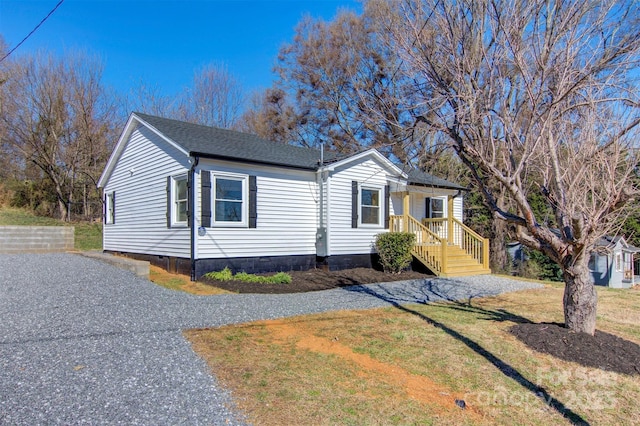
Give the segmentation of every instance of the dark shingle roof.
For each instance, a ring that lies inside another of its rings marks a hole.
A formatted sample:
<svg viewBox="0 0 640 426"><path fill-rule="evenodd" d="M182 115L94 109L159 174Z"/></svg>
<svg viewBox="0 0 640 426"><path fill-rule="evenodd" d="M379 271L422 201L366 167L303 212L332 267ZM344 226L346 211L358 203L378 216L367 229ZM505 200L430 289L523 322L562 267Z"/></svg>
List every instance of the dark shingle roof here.
<svg viewBox="0 0 640 426"><path fill-rule="evenodd" d="M158 117L136 112L135 115L180 146L190 154L199 156L244 161L305 169L316 170L320 160L320 151L316 149L295 146L269 141L254 135L231 130L217 128Z"/></svg>
<svg viewBox="0 0 640 426"><path fill-rule="evenodd" d="M595 249L612 249L618 242L622 241L625 249L632 252L640 252L640 248L636 247L632 245L628 244L624 238L620 236L612 236L608 235L600 238L595 244Z"/></svg>
<svg viewBox="0 0 640 426"><path fill-rule="evenodd" d="M452 182L436 177L424 172L415 169L407 172L409 184L420 185L439 188L453 189L462 190L467 190L467 188Z"/></svg>
<svg viewBox="0 0 640 426"><path fill-rule="evenodd" d="M266 164L312 170L317 170L320 162L320 150L269 141L254 135L226 129L217 128L154 116L136 112L134 115L180 146L191 155L211 158L215 158ZM409 184L451 189L467 189L459 185L417 170L408 171ZM347 157L333 153L325 152L324 159L326 163L337 161Z"/></svg>

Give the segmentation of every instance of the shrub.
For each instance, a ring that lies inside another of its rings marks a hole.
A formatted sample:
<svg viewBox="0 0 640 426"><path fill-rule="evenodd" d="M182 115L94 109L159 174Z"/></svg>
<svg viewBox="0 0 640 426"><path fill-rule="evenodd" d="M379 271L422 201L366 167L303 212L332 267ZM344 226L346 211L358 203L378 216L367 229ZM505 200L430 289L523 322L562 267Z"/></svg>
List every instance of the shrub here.
<svg viewBox="0 0 640 426"><path fill-rule="evenodd" d="M244 282L270 284L290 284L292 280L291 276L288 273L280 272L270 276L264 276L245 273L247 272L240 272L234 275L228 267L225 267L222 271L216 272L210 272L204 275L206 277L214 280L225 281L235 280Z"/></svg>
<svg viewBox="0 0 640 426"><path fill-rule="evenodd" d="M415 243L415 234L403 232L397 233L390 233L377 234L375 245L380 257L380 262L386 272L398 273L409 265L412 259L411 251Z"/></svg>
<svg viewBox="0 0 640 426"><path fill-rule="evenodd" d="M291 276L288 274L283 272L279 272L274 275L270 277L269 277L272 281L272 283L290 284L292 280Z"/></svg>
<svg viewBox="0 0 640 426"><path fill-rule="evenodd" d="M224 281L232 280L233 278L233 274L229 268L225 267L222 271L216 271L210 272L204 275L207 277L215 280Z"/></svg>
<svg viewBox="0 0 640 426"><path fill-rule="evenodd" d="M543 253L539 251L530 249L526 249L525 253L528 259L524 264L524 268L523 275L535 279L561 282L564 279L562 270L560 266Z"/></svg>

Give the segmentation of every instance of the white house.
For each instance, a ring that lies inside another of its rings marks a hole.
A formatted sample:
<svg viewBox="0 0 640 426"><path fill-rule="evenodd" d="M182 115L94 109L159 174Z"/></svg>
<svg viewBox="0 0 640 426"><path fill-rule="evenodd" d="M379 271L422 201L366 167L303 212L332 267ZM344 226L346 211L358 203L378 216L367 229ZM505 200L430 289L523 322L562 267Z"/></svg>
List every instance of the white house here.
<svg viewBox="0 0 640 426"><path fill-rule="evenodd" d="M334 269L373 265L375 254L373 243L377 234L388 231L408 230L417 233L419 242L424 246L448 240L436 253L431 247L414 253L437 273L445 274L447 247L456 244L468 252L489 252L485 239L483 248L471 242L462 229L463 186L419 172L405 172L374 149L349 156L323 155L319 150L270 142L249 134L198 125L133 112L129 118L98 183L104 192L105 208L103 235L103 250L148 260L171 270L178 270L197 278L207 272L228 267L250 273L310 269L319 263ZM477 262L482 263L481 255L475 254Z"/></svg>

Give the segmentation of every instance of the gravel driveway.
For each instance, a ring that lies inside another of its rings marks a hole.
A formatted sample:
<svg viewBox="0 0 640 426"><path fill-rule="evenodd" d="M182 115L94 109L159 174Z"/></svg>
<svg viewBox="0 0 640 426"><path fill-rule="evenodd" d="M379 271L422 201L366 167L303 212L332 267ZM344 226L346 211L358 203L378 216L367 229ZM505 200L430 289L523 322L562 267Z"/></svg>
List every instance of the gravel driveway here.
<svg viewBox="0 0 640 426"><path fill-rule="evenodd" d="M421 303L442 299L462 299L534 287L536 284L489 276L450 280L440 279L358 286L305 294L195 296L165 289L105 263L75 254L43 254L0 255L0 425L71 424L244 424L229 395L208 372L206 364L193 353L180 330L343 309L366 309L397 303Z"/></svg>

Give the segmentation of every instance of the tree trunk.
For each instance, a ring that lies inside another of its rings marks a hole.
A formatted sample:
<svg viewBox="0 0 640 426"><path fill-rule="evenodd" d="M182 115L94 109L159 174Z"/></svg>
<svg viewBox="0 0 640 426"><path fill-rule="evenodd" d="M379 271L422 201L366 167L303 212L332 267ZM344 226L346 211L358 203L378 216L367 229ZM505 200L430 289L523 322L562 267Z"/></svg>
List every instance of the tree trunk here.
<svg viewBox="0 0 640 426"><path fill-rule="evenodd" d="M491 269L495 272L511 272L508 269L508 258L506 248L507 226L506 221L494 217L492 220L491 227L492 228L490 244L490 263Z"/></svg>
<svg viewBox="0 0 640 426"><path fill-rule="evenodd" d="M594 335L596 326L597 295L591 274L585 262L580 262L564 270L565 289L563 299L565 323L566 327L573 331Z"/></svg>
<svg viewBox="0 0 640 426"><path fill-rule="evenodd" d="M58 208L61 221L67 221L67 208L64 202L60 199L58 199Z"/></svg>
<svg viewBox="0 0 640 426"><path fill-rule="evenodd" d="M506 245L508 231L507 222L493 215L491 223L490 260L490 266L493 271L510 273L509 258L507 254ZM499 194L496 201L499 208L505 210L505 191L502 187L495 191Z"/></svg>
<svg viewBox="0 0 640 426"><path fill-rule="evenodd" d="M88 201L87 190L87 186L84 182L83 185L83 215L85 220L89 220L89 210Z"/></svg>
<svg viewBox="0 0 640 426"><path fill-rule="evenodd" d="M56 193L59 212L61 221L68 221L67 212L67 203L64 202L64 198L61 186L56 179L52 178L52 180L54 183Z"/></svg>

